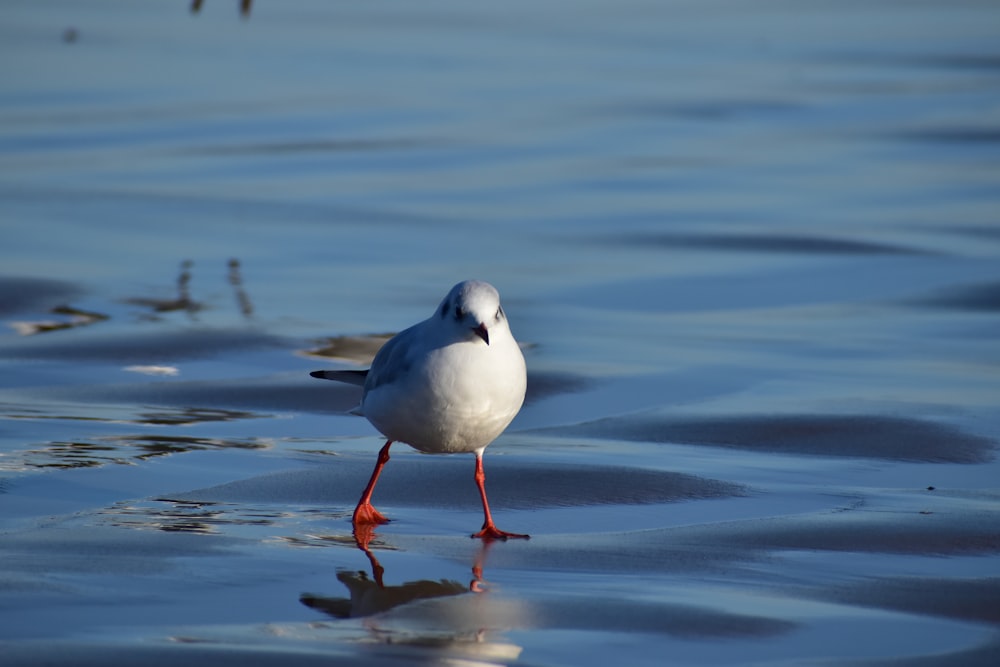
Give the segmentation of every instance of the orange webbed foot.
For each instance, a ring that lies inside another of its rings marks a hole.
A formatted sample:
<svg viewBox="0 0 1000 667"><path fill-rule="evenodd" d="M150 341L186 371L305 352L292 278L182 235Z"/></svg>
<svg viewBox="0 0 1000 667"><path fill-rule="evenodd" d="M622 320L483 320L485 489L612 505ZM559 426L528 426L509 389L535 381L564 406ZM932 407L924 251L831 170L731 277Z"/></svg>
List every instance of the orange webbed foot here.
<svg viewBox="0 0 1000 667"><path fill-rule="evenodd" d="M369 503L358 504L353 515L352 522L354 525L379 524L389 523L389 519L377 510Z"/></svg>
<svg viewBox="0 0 1000 667"><path fill-rule="evenodd" d="M473 538L479 538L487 540L495 540L493 539L506 540L509 538L522 539L529 539L530 535L514 533L501 530L491 523L486 523L479 532L470 536Z"/></svg>

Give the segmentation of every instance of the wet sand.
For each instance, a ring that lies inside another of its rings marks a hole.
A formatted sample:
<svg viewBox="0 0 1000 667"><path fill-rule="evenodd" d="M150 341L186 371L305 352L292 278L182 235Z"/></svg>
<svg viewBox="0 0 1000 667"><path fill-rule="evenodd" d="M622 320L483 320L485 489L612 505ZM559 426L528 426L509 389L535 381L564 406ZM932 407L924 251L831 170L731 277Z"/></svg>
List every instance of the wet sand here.
<svg viewBox="0 0 1000 667"><path fill-rule="evenodd" d="M489 449L488 485L499 522L534 535L530 541L482 545L467 537L479 520L470 456L432 457L398 448L377 493L377 505L394 520L376 531L367 554L355 544L348 517L380 443L361 419L336 415L357 401L357 388L308 382L306 375L282 373L257 379L147 377L132 382L62 383L4 389L5 441L24 442L3 457L5 647L17 664L248 661L253 664L340 659L358 664L458 659L505 665L530 653L537 664L611 659L612 653L645 664L647 650L675 649L686 660L733 663L749 650L756 665L835 655L830 664L888 664L871 657L891 647L891 658L954 650L905 664L988 664L995 655L996 556L1000 549L1000 495L986 482L996 471L996 440L940 419L870 414L818 414L682 417L683 409L644 411L557 426L515 428ZM171 363L249 353L263 364L316 365L316 359L276 337L196 328L180 336L155 336ZM99 374L114 359L117 338L56 347L44 336L14 341L4 349L10 367L73 366ZM526 419L577 420L576 407L599 401L608 379L569 380L565 373L537 371ZM24 440L35 428L74 435L75 440ZM862 638L855 653L844 651L837 638L846 633ZM122 347L117 364L132 364L135 345ZM958 469L981 470L967 484Z"/></svg>
<svg viewBox="0 0 1000 667"><path fill-rule="evenodd" d="M0 571L0 663L15 665L321 664L986 666L1000 660L1000 346L997 342L1000 271L996 138L981 111L997 106L996 10L989 2L896 7L672 4L472 7L446 1L417 8L303 2L255 4L247 18L225 2L137 7L111 1L58 10L27 2L12 7L2 66L9 88L0 101ZM532 539L484 543L469 538L482 521L471 456L427 456L397 444L373 500L393 521L356 540L349 518L383 441L365 420L348 414L360 390L308 377L318 367L362 368L391 332L429 315L446 286L471 276L496 283L530 369L524 410L484 457L496 523Z"/></svg>

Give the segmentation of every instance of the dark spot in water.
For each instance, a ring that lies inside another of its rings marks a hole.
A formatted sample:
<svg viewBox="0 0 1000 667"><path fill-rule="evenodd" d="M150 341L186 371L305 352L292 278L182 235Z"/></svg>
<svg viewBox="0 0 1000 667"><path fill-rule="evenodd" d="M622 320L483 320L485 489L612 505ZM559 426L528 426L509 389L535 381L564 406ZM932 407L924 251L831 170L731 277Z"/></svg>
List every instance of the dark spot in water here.
<svg viewBox="0 0 1000 667"><path fill-rule="evenodd" d="M987 144L991 145L1000 142L1000 129L985 127L936 127L903 131L893 135L904 140L926 142L952 144Z"/></svg>
<svg viewBox="0 0 1000 667"><path fill-rule="evenodd" d="M241 17L248 20L252 9L252 0L240 0L239 5ZM194 14L199 13L205 0L192 0L190 11Z"/></svg>
<svg viewBox="0 0 1000 667"><path fill-rule="evenodd" d="M797 515L767 518L751 522L734 522L728 525L709 525L693 527L677 538L699 543L740 546L744 548L763 551L802 550L867 553L941 555L975 555L996 554L1000 549L1000 535L996 512L971 510L962 512L953 511L927 514L895 511L880 512L862 511Z"/></svg>
<svg viewBox="0 0 1000 667"><path fill-rule="evenodd" d="M994 241L1000 241L1000 226L976 225L955 225L941 226L940 230L949 233L957 233L976 238Z"/></svg>
<svg viewBox="0 0 1000 667"><path fill-rule="evenodd" d="M882 609L889 609L918 614L996 624L1000 624L1000 578L987 578L879 577L849 583L822 591L820 596L837 602Z"/></svg>
<svg viewBox="0 0 1000 667"><path fill-rule="evenodd" d="M905 61L918 66L928 66L953 69L970 70L1000 70L1000 55L992 54L927 54L907 57Z"/></svg>
<svg viewBox="0 0 1000 667"><path fill-rule="evenodd" d="M738 497L746 494L746 489L738 484L675 472L625 467L602 467L532 461L529 466L513 457L498 457L486 455L485 469L491 504L499 508L538 509L548 507L570 507L600 505L639 505ZM371 471L375 456L374 451L370 459L340 458L336 464L313 469L281 472L178 495L180 499L222 502L280 502L352 504ZM480 502L473 479L473 457L431 457L409 454L404 446L393 458L378 486L378 501L388 507L436 507L478 509Z"/></svg>
<svg viewBox="0 0 1000 667"><path fill-rule="evenodd" d="M434 148L446 145L446 141L433 139L380 139L376 138L360 139L345 138L330 140L291 141L264 143L246 143L231 145L214 145L185 149L181 152L185 154L222 156L284 155L319 153L340 153L414 150L424 148Z"/></svg>
<svg viewBox="0 0 1000 667"><path fill-rule="evenodd" d="M737 234L720 232L716 233L672 233L638 234L625 237L624 242L633 245L730 251L771 253L844 255L927 254L923 250L890 244L849 239L843 239L815 236L776 234Z"/></svg>
<svg viewBox="0 0 1000 667"><path fill-rule="evenodd" d="M161 406L154 410L145 410L136 415L136 420L153 423L190 423L257 418L278 411L311 412L320 414L345 413L359 404L361 387L335 382L317 383L307 376L300 381L204 381L188 382L178 381L92 387L87 388L91 396L102 401L135 403ZM84 389L69 389L59 393L71 399L79 399Z"/></svg>
<svg viewBox="0 0 1000 667"><path fill-rule="evenodd" d="M679 419L654 415L632 415L605 419L546 431L589 437L736 448L764 452L842 457L872 458L922 462L977 463L993 460L996 444L993 440L965 433L951 426L926 420L864 415L812 415L741 417L723 417L715 419Z"/></svg>
<svg viewBox="0 0 1000 667"><path fill-rule="evenodd" d="M923 298L910 302L916 305L930 307L958 310L992 312L1000 311L1000 282L988 282L944 289Z"/></svg>
<svg viewBox="0 0 1000 667"><path fill-rule="evenodd" d="M832 58L838 61L868 66L891 66L913 68L930 68L956 70L979 71L1000 70L1000 54L978 53L954 53L950 54L936 53L891 53L887 52L875 53L854 52L848 53L832 54Z"/></svg>
<svg viewBox="0 0 1000 667"><path fill-rule="evenodd" d="M186 359L219 357L235 351L270 347L295 349L294 343L280 337L245 330L193 328L188 330L153 332L139 334L79 335L67 338L47 339L43 336L24 339L0 349L0 358L60 360L77 362L96 361L125 364L142 363L166 363Z"/></svg>
<svg viewBox="0 0 1000 667"><path fill-rule="evenodd" d="M566 373L546 372L534 372L528 371L525 405L546 397L559 394L579 392L584 390L591 386L592 381L583 376Z"/></svg>
<svg viewBox="0 0 1000 667"><path fill-rule="evenodd" d="M613 114L643 117L682 118L706 120L727 120L737 117L783 113L800 110L802 105L781 100L755 99L727 99L684 103L658 99L649 99L626 102L606 107L605 111Z"/></svg>

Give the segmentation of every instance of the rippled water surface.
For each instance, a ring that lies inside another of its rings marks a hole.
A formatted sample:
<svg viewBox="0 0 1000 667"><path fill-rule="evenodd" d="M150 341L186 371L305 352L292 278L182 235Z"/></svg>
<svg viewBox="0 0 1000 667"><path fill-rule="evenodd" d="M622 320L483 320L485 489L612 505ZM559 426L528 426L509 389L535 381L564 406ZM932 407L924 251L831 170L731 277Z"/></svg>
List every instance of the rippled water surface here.
<svg viewBox="0 0 1000 667"><path fill-rule="evenodd" d="M433 663L560 665L650 664L995 665L1000 652L1000 150L1000 11L994 2L506 2L341 3L315 0L231 2L35 2L6 2L0 30L0 640L15 664ZM350 415L358 389L309 379L314 368L362 368L390 334L429 315L452 283L473 276L497 285L529 366L526 407L485 457L491 498L501 528L532 533L530 541L482 544L467 537L482 521L470 457L429 457L397 445L374 500L394 520L371 535L370 553L357 549L349 517L382 442L367 421Z"/></svg>

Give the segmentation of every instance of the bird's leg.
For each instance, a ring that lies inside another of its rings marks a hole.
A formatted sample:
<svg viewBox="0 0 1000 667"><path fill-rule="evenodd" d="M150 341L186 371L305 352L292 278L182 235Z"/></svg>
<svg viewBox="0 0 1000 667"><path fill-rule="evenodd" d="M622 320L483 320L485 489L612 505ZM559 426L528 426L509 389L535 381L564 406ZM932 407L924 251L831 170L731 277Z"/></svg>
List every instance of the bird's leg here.
<svg viewBox="0 0 1000 667"><path fill-rule="evenodd" d="M372 506L371 497L375 486L382 469L389 460L389 451L392 441L388 440L379 452L377 462L370 479L354 511L352 522L355 526L362 524L375 524L388 523L388 519Z"/></svg>
<svg viewBox="0 0 1000 667"><path fill-rule="evenodd" d="M485 474L483 468L481 451L475 451L476 459L475 478L480 494L484 512L484 522L481 531L471 536L475 538L492 539L523 538L528 538L530 535L512 533L500 530L495 525L490 511L485 488Z"/></svg>

